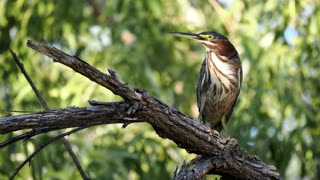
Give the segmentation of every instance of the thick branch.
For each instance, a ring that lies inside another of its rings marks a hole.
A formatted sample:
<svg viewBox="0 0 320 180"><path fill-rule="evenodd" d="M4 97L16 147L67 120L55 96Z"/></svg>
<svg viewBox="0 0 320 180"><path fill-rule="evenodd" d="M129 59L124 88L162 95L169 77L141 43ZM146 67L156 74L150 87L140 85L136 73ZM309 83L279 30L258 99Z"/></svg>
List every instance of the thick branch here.
<svg viewBox="0 0 320 180"><path fill-rule="evenodd" d="M61 122L62 128L69 127L76 122L80 123L76 126L83 125L88 125L84 119L90 119L93 124L105 123L107 118L111 121L118 119L124 120L124 116L134 120L143 120L151 124L155 130L161 137L168 138L175 142L178 146L185 149L189 152L200 154L214 158L218 158L219 160L212 163L216 166L209 166L215 173L245 179L279 179L279 175L273 166L269 166L254 156L247 154L245 150L241 149L238 144L236 139L225 139L208 131L207 127L181 113L177 110L162 103L149 95L145 91L133 90L121 82L114 71L109 71L110 75L105 74L76 57L68 55L61 51L45 44L32 41L28 41L28 46L43 54L52 58L56 61L66 65L76 71L82 74L91 80L109 89L116 94L124 98L128 104L120 107L122 113L112 115L113 112L106 116L101 116L104 112L102 111L87 113L78 112L76 117L68 116L70 120L66 122ZM32 128L44 123L40 122L35 123L33 118L27 127ZM56 110L60 112L51 114L57 120L64 117L55 117L62 113L61 110ZM50 126L55 126L56 123L51 122ZM94 114L101 114L96 119ZM8 126L0 126L0 133L2 127L8 128ZM27 124L28 120L23 122ZM12 116L10 121L14 119ZM110 112L107 107L107 112ZM8 120L5 125L8 125ZM130 113L126 115L123 113Z"/></svg>
<svg viewBox="0 0 320 180"><path fill-rule="evenodd" d="M117 103L109 103L109 105L84 107L84 108L69 107L65 109L58 109L28 114L12 116L4 117L0 117L0 133L2 134L25 129L46 128L61 129L73 127L87 126L96 125L118 123L123 123L142 122L138 120L131 118L126 112L126 111L130 105L124 102L119 102Z"/></svg>

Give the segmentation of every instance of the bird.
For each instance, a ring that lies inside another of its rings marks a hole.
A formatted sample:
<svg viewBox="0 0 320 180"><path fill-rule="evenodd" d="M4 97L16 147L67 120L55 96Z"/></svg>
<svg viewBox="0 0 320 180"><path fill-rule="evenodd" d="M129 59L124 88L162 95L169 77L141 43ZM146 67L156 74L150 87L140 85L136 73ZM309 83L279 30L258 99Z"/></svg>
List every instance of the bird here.
<svg viewBox="0 0 320 180"><path fill-rule="evenodd" d="M201 66L196 90L197 94L197 104L199 112L199 117L197 118L208 127L212 129L219 134L229 120L233 112L233 109L237 101L239 95L243 77L241 61L239 55L239 54L233 44L222 34L215 32L188 33L182 32L172 32L173 35L191 39L201 44L206 50L205 58Z"/></svg>

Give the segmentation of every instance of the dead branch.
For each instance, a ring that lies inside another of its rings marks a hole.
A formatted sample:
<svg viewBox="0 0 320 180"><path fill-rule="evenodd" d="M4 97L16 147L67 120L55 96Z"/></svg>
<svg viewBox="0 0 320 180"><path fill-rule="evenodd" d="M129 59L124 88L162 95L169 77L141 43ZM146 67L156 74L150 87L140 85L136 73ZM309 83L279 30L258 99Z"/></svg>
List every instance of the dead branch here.
<svg viewBox="0 0 320 180"><path fill-rule="evenodd" d="M59 139L64 138L66 136L81 130L85 128L80 127L78 128L76 128L67 132L58 134L57 136L51 139L44 144L43 144L30 155L29 155L27 159L20 164L16 169L12 176L11 175L10 179L13 179L21 168L26 164L31 161L34 156L44 148L48 145ZM85 175L81 177L84 179L90 179ZM84 173L83 171L82 173Z"/></svg>
<svg viewBox="0 0 320 180"><path fill-rule="evenodd" d="M181 170L175 174L175 179L189 179L187 175L194 171L198 167L204 167L197 174L196 178L201 178L204 174L212 172L228 177L243 179L280 179L275 167L267 165L257 157L248 154L244 149L240 148L236 139L225 139L218 135L207 131L207 127L183 114L176 109L167 105L152 97L147 92L131 88L121 82L114 71L109 71L110 75L101 72L75 56L71 56L57 49L43 43L39 43L34 41L28 41L28 46L37 51L47 56L52 58L55 62L59 62L67 66L80 73L91 80L105 87L126 100L111 107L105 104L83 108L72 108L53 110L34 114L15 116L0 118L0 133L5 133L21 129L53 126L60 129L70 127L77 127L85 125L94 125L110 123L125 123L139 121L144 121L152 125L157 134L164 138L168 138L175 142L178 146L185 149L189 152L203 155L208 158L197 163L197 166L192 167L187 165L183 166ZM54 117L50 121L50 116Z"/></svg>
<svg viewBox="0 0 320 180"><path fill-rule="evenodd" d="M65 109L55 109L29 114L10 116L0 118L0 133L3 134L19 130L28 129L50 128L55 130L59 129L63 129L73 127L87 126L107 124L118 123L123 123L142 122L127 115L126 111L130 105L124 102L115 102L108 105L93 106L85 107L86 108L69 107Z"/></svg>
<svg viewBox="0 0 320 180"><path fill-rule="evenodd" d="M11 53L14 58L15 61L22 73L25 77L29 84L32 88L38 99L42 107L46 110L50 110L49 107L46 102L42 96L40 92L35 85L29 75L25 69L23 64L20 60L12 50L10 50ZM67 139L65 139L62 135L62 141L67 151L72 159L78 170L83 179L85 180L89 179L83 169L76 155ZM14 177L23 166L24 163L22 163L16 170L11 178L13 179ZM59 130L57 131L58 135L61 135L63 133L61 132L63 131Z"/></svg>

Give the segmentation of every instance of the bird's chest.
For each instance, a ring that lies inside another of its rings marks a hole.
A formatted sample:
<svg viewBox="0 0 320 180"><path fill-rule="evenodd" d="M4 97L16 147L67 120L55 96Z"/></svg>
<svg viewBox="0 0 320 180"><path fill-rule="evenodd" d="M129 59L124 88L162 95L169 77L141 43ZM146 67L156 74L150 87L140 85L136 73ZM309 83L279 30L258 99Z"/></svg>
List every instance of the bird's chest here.
<svg viewBox="0 0 320 180"><path fill-rule="evenodd" d="M228 77L219 73L220 72L211 72L210 75L211 82L209 87L208 90L209 91L208 94L212 97L211 100L217 103L227 103L227 102L235 100L235 98L236 98L240 88L240 81L235 77L231 77L231 75Z"/></svg>
<svg viewBox="0 0 320 180"><path fill-rule="evenodd" d="M207 102L215 106L228 106L228 105L233 103L235 100L239 91L239 90L236 86L232 86L228 87L220 82L221 81L217 81L213 80L213 82L209 89L208 88L209 93L207 93L212 95L206 99L210 102Z"/></svg>
<svg viewBox="0 0 320 180"><path fill-rule="evenodd" d="M211 53L207 53L206 58L202 66L201 70L201 74L203 74L202 78L198 79L200 80L199 84L201 85L201 96L204 96L206 106L204 108L214 109L218 109L228 111L232 106L237 98L238 93L240 89L241 83L240 77L241 75L241 68L235 65L229 60L222 56L218 56L213 52Z"/></svg>
<svg viewBox="0 0 320 180"><path fill-rule="evenodd" d="M228 104L229 101L234 101L237 96L238 93L241 85L239 84L241 83L239 79L241 79L236 75L241 73L238 73L232 72L234 71L241 71L241 69L237 70L231 69L228 64L224 64L224 65L220 64L220 70L218 67L217 63L211 62L212 63L208 63L208 73L209 77L206 77L211 80L210 85L208 89L208 94L212 97L207 99L217 103Z"/></svg>
<svg viewBox="0 0 320 180"><path fill-rule="evenodd" d="M207 117L213 121L220 120L223 116L228 114L231 110L237 98L238 91L236 88L232 87L232 88L227 90L222 86L218 86L214 87L214 86L208 89L215 95L211 96L207 96L206 104L203 110L203 112Z"/></svg>

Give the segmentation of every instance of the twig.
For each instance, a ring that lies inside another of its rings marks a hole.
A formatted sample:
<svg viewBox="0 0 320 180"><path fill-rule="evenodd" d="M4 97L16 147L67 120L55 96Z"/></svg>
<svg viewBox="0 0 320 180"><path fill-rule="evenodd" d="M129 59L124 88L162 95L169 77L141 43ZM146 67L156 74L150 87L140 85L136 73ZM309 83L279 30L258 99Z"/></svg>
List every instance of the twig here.
<svg viewBox="0 0 320 180"><path fill-rule="evenodd" d="M26 140L34 136L39 134L44 133L55 130L58 130L55 128L50 128L44 127L46 128L37 128L22 134L9 139L10 140L8 140L4 142L0 143L0 148L2 148L8 145L16 142L22 140Z"/></svg>
<svg viewBox="0 0 320 180"><path fill-rule="evenodd" d="M41 106L46 110L50 110L49 107L44 99L26 71L23 64L13 51L10 48L10 51L16 63L23 74L27 80L30 86L31 86L37 97L40 102ZM63 136L62 138L63 144L70 155L73 161L81 175L83 179L87 180L88 179L89 179L85 173L77 157L71 147L69 142ZM59 130L57 132L59 136L62 132L63 131Z"/></svg>
<svg viewBox="0 0 320 180"><path fill-rule="evenodd" d="M40 152L43 148L57 140L67 135L69 135L86 128L88 127L79 127L77 128L76 128L67 132L60 134L55 137L50 139L50 140L43 144L36 150L25 160L18 166L10 178L11 179L13 179L16 175L26 163L30 162L34 156Z"/></svg>
<svg viewBox="0 0 320 180"><path fill-rule="evenodd" d="M20 70L25 77L35 93L37 97L40 102L41 106L46 110L49 110L49 108L47 104L36 87L28 74L25 69L23 64L12 50L10 48L10 52L14 58L14 59Z"/></svg>

